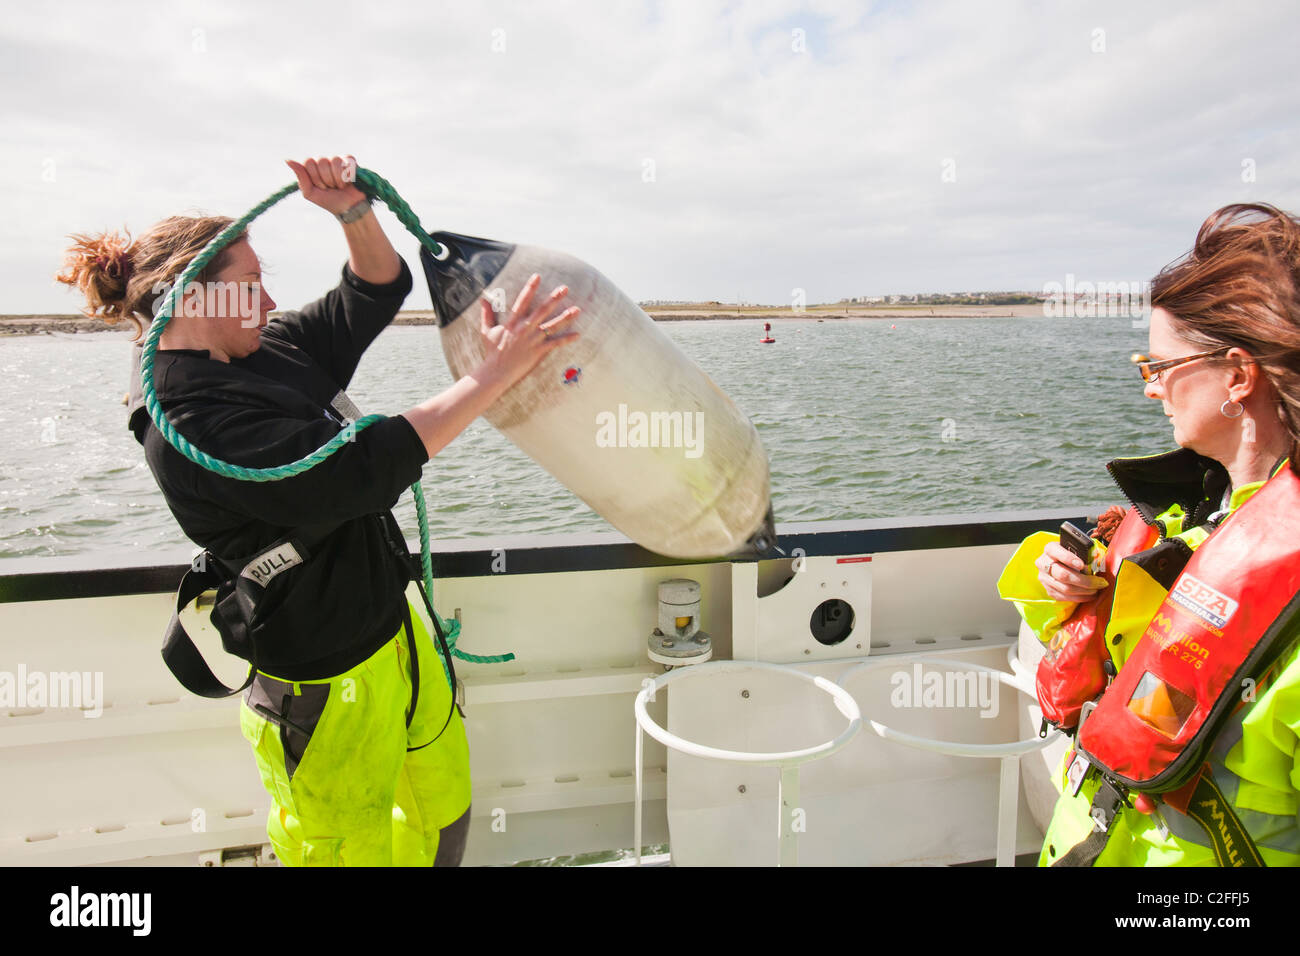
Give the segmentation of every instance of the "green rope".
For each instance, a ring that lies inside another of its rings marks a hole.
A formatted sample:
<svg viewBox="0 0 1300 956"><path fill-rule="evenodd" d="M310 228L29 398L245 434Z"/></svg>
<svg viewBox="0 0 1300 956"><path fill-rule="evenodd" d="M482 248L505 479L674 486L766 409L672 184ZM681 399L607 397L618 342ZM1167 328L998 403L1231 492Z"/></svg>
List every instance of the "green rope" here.
<svg viewBox="0 0 1300 956"><path fill-rule="evenodd" d="M432 608L432 567L430 551L430 541L426 511L426 505L421 483L417 481L412 487L417 514L421 548L420 557L423 577ZM462 651L455 646L460 633L461 624L460 620L445 621L439 616L438 620L442 624L447 644L453 655L462 660L474 663L490 664L507 662L515 659L515 655L510 653L495 655L477 655Z"/></svg>
<svg viewBox="0 0 1300 956"><path fill-rule="evenodd" d="M355 438L356 434L386 417L382 415L366 415L313 452L291 463L267 468L249 468L225 462L208 455L193 445L174 427L161 408L154 385L154 364L158 343L183 291L225 246L244 233L250 223L280 201L299 189L295 182L280 189L223 230L194 258L176 282L155 318L145 339L141 361L142 386L146 410L154 424L169 444L191 461L220 475L246 481L274 481L300 474L319 464ZM356 184L367 196L382 200L406 229L434 254L442 254L442 248L422 227L416 214L387 181L368 169L356 168ZM421 482L417 481L411 486L416 506L421 546L421 565L423 581L432 608L433 583L427 515ZM476 663L498 663L513 660L514 654L476 655L461 651L456 646L461 627L459 620L446 621L434 610L435 621L444 631L448 648L457 658ZM451 681L447 664L440 656L445 676Z"/></svg>

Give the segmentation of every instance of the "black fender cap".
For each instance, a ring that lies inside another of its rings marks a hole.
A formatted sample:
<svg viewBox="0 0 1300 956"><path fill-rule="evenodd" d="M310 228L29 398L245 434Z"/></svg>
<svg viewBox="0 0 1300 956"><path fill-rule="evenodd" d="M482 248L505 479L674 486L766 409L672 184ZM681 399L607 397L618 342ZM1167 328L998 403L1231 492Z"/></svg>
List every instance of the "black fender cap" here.
<svg viewBox="0 0 1300 956"><path fill-rule="evenodd" d="M420 255L439 327L447 326L488 289L503 269L516 248L514 244L445 232L436 232L430 235L444 249L445 257L437 258L422 244Z"/></svg>

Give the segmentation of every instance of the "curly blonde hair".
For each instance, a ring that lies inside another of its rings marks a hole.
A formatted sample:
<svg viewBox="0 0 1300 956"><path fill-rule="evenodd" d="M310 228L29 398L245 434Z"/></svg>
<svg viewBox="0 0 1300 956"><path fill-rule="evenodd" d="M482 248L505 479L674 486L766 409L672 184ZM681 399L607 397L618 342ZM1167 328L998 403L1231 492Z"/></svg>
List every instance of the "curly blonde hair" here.
<svg viewBox="0 0 1300 956"><path fill-rule="evenodd" d="M97 235L77 234L69 236L73 243L66 253L63 271L54 276L57 281L77 288L85 298L84 315L103 319L110 326L127 319L135 325L134 339L138 340L162 303L162 291L170 288L201 250L235 220L218 216L174 216L160 221L134 242L128 232L107 231ZM246 237L246 232L224 248L195 279L202 283L217 275L227 263L231 246Z"/></svg>

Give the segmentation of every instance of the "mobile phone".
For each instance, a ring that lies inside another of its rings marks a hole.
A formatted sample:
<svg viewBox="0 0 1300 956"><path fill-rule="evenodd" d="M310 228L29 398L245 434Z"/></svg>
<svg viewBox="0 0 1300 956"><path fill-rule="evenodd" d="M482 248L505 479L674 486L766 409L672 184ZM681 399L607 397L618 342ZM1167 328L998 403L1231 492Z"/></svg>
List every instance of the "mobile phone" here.
<svg viewBox="0 0 1300 956"><path fill-rule="evenodd" d="M1085 573L1089 570L1091 562L1091 551L1094 543L1092 538L1069 521L1062 523L1060 530L1059 544L1068 551L1080 558L1083 563Z"/></svg>

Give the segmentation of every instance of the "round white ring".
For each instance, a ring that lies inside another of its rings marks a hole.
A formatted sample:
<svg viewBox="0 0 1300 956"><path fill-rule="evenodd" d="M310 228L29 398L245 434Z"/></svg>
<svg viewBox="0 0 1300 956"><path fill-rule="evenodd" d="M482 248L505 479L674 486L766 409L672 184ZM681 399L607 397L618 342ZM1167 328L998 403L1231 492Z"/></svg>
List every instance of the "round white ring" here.
<svg viewBox="0 0 1300 956"><path fill-rule="evenodd" d="M867 720L872 729L880 737L918 749L946 755L987 758L997 758L1027 754L1049 745L1060 735L1060 731L1054 731L1045 737L1034 737L1005 744L970 744L936 740L897 731L873 720ZM963 668L992 673L1003 683L1022 693L1032 696L1027 687L1019 683L1016 676L1005 671L974 663L932 658L910 658L905 659L909 664L918 660L926 664ZM902 661L898 659L883 658L876 661L867 661L854 665L841 674L836 683L842 688L847 680L857 673L889 665L898 666Z"/></svg>
<svg viewBox="0 0 1300 956"><path fill-rule="evenodd" d="M825 678L805 673L788 666L754 661L715 661L676 669L656 678L650 686L643 687L634 701L634 712L637 723L648 734L667 747L697 757L758 765L793 765L829 755L845 746L862 727L862 717L855 699L843 688ZM746 670L769 670L796 677L817 687L829 694L837 709L849 722L847 728L833 740L800 750L771 753L757 753L727 750L693 743L668 732L651 719L646 708L649 693L666 687L673 682L706 673L732 673Z"/></svg>

